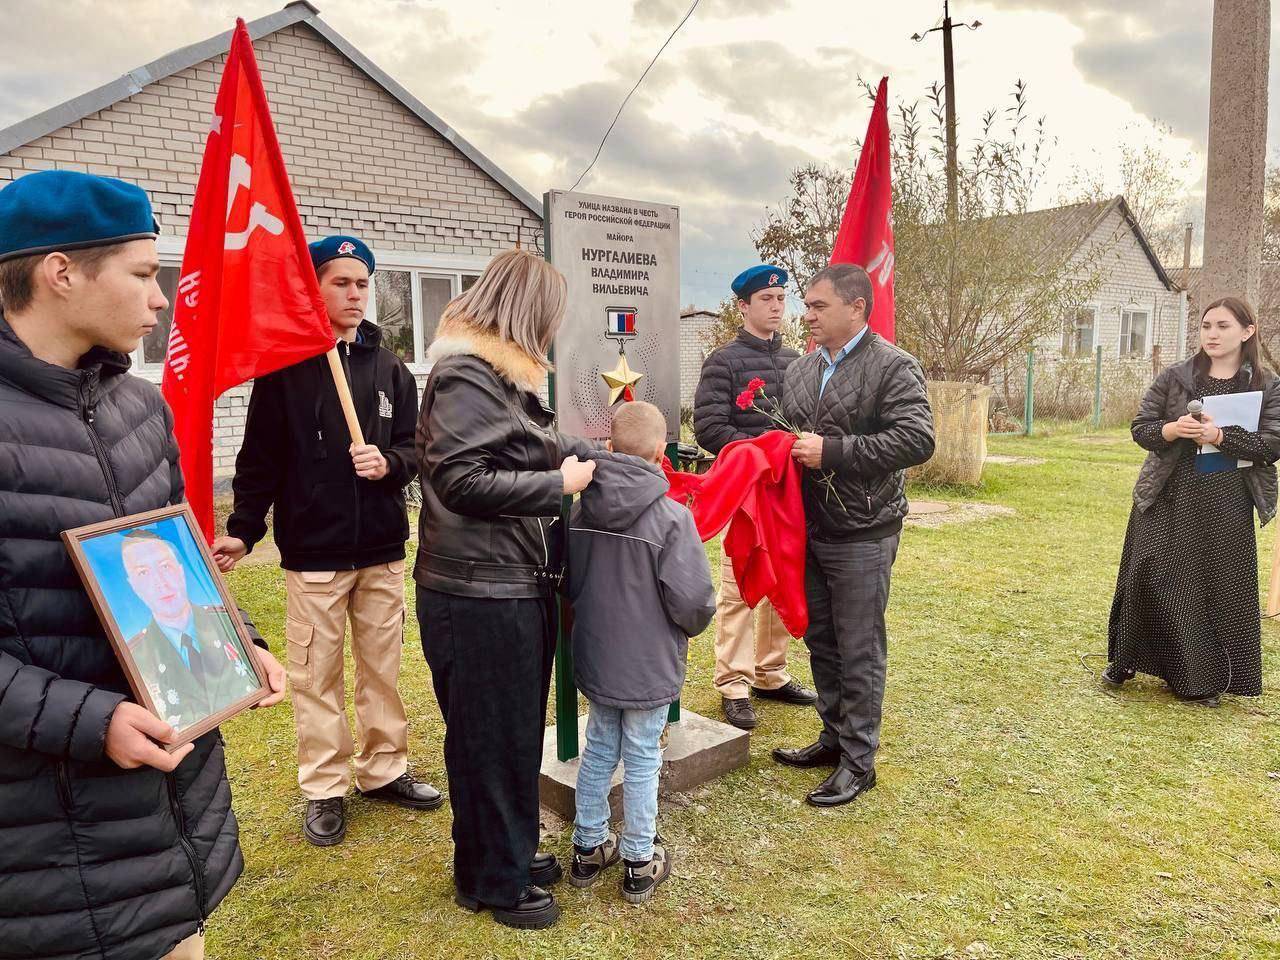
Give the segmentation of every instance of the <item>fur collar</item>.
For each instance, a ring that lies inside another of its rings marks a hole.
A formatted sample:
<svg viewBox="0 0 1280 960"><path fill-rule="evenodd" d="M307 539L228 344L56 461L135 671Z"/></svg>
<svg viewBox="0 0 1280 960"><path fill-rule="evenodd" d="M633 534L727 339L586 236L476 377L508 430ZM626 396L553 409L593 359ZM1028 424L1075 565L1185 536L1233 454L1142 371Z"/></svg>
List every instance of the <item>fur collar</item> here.
<svg viewBox="0 0 1280 960"><path fill-rule="evenodd" d="M537 393L545 382L547 370L516 344L463 322L454 320L441 325L427 355L428 361L433 364L450 356L475 356L488 364L505 380L518 388Z"/></svg>

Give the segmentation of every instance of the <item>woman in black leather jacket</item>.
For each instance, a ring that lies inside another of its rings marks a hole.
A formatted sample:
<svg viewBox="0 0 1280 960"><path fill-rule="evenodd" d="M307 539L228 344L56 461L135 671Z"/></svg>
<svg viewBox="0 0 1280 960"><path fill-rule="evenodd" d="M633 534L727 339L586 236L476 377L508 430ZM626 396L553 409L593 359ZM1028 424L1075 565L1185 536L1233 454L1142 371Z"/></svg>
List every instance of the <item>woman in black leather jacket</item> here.
<svg viewBox="0 0 1280 960"><path fill-rule="evenodd" d="M559 880L563 871L553 855L538 854L539 824L538 780L555 637L553 599L562 568L561 500L589 485L595 463L577 460L589 445L560 435L539 395L550 366L547 354L564 312L567 284L557 270L530 252L509 251L494 258L476 284L446 307L429 356L434 365L425 389L417 430L417 450L423 499L415 577L423 646L446 727L444 751L453 816L455 900L470 911L489 907L496 921L519 928L544 928L558 920L559 908L544 886Z"/></svg>

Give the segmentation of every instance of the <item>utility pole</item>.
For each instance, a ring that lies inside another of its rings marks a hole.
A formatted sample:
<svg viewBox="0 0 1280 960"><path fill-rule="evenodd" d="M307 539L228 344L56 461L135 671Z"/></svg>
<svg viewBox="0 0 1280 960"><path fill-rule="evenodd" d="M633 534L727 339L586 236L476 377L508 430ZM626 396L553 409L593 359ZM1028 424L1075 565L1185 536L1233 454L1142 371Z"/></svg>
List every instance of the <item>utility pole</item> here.
<svg viewBox="0 0 1280 960"><path fill-rule="evenodd" d="M952 32L955 27L949 13L949 0L944 0L944 17L941 25L913 35L912 39L919 42L931 33L941 31L943 38L946 140L947 210L948 221L954 224L958 219L958 186L954 64ZM974 31L981 26L981 22L976 20L971 24L959 24Z"/></svg>

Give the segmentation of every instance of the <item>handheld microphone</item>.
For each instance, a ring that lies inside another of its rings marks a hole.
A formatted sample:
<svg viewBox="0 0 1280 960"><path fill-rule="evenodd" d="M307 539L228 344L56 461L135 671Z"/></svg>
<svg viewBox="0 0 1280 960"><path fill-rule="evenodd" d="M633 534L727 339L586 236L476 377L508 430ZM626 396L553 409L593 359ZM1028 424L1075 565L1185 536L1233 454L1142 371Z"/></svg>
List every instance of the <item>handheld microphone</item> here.
<svg viewBox="0 0 1280 960"><path fill-rule="evenodd" d="M1202 414L1204 407L1202 401L1195 399L1191 399L1187 404L1187 413L1191 416L1198 422L1203 422Z"/></svg>

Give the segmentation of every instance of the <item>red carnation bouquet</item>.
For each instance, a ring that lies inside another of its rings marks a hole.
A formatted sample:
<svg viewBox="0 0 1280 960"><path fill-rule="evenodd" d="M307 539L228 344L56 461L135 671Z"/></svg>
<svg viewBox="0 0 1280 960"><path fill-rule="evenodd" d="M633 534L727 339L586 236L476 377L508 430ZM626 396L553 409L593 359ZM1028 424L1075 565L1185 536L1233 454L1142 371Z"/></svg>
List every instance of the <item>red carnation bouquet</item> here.
<svg viewBox="0 0 1280 960"><path fill-rule="evenodd" d="M774 406L767 396L764 390L767 382L763 379L758 377L750 380L747 386L736 398L736 406L742 410L754 410L764 415L781 430L790 433L799 439L803 433L787 420L779 410L766 408L760 404L764 402ZM825 471L819 478L826 488L826 496L829 501L833 497L842 510L847 513L847 509L835 488L834 474L830 471Z"/></svg>

